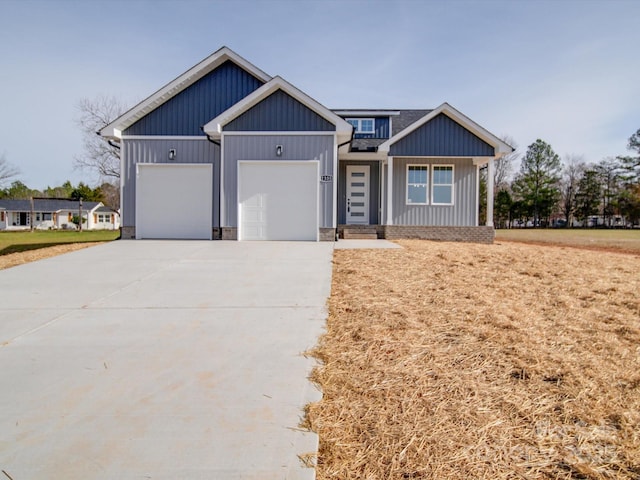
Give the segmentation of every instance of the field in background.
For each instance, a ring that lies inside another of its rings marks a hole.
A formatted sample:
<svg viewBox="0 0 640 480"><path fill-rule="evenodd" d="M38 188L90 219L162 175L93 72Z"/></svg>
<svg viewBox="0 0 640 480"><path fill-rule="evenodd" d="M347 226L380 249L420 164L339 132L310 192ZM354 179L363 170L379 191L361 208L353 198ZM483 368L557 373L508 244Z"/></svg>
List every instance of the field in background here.
<svg viewBox="0 0 640 480"><path fill-rule="evenodd" d="M544 244L574 246L584 248L601 249L636 253L640 253L640 229L629 230L609 229L497 229L496 234L496 241L513 241L537 244Z"/></svg>
<svg viewBox="0 0 640 480"><path fill-rule="evenodd" d="M307 425L320 434L317 479L518 479L640 479L640 255L505 242L487 245L400 240L403 250L340 250L334 252L334 271L327 332L313 353L322 362L312 376L322 390L324 399L307 407ZM519 235L548 234L540 230L514 232ZM620 237L638 232L613 232Z"/></svg>

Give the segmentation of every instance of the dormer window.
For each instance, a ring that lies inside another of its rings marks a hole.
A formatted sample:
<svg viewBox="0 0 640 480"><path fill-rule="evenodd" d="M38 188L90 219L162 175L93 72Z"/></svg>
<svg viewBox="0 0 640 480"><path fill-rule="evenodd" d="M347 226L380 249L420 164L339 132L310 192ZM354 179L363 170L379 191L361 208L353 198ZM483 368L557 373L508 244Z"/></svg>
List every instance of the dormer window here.
<svg viewBox="0 0 640 480"><path fill-rule="evenodd" d="M355 127L355 133L366 134L375 134L375 118L347 118L346 121Z"/></svg>

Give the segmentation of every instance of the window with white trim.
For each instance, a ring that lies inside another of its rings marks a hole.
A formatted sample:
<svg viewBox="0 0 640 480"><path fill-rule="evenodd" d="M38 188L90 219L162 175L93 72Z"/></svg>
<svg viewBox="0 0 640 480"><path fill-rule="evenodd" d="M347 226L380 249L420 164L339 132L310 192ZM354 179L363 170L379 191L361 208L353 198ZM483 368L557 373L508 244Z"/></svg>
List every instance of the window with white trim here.
<svg viewBox="0 0 640 480"><path fill-rule="evenodd" d="M454 171L454 165L433 165L432 174L432 189L431 193L432 197L432 204L437 205L453 205L454 201L453 199Z"/></svg>
<svg viewBox="0 0 640 480"><path fill-rule="evenodd" d="M427 204L428 202L428 189L429 165L407 165L407 192L406 203L414 205Z"/></svg>
<svg viewBox="0 0 640 480"><path fill-rule="evenodd" d="M347 118L346 121L355 127L355 133L366 134L371 134L375 133L375 118Z"/></svg>

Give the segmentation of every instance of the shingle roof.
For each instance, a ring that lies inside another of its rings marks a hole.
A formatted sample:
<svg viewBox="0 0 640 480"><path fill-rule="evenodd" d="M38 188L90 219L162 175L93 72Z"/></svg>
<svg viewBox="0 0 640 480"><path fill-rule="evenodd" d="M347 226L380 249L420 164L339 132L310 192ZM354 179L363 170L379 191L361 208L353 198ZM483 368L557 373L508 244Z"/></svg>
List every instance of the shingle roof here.
<svg viewBox="0 0 640 480"><path fill-rule="evenodd" d="M400 110L400 115L393 117L392 122L392 131L391 136L395 135L413 123L426 115L432 111L432 109L422 109L418 110L414 109L415 110Z"/></svg>
<svg viewBox="0 0 640 480"><path fill-rule="evenodd" d="M70 210L74 211L79 210L79 201L66 199L34 199L34 211L43 212L55 212L61 210ZM3 208L8 211L18 211L27 212L31 211L31 200L0 199L0 208ZM91 210L100 204L100 202L95 202L83 201L83 211Z"/></svg>

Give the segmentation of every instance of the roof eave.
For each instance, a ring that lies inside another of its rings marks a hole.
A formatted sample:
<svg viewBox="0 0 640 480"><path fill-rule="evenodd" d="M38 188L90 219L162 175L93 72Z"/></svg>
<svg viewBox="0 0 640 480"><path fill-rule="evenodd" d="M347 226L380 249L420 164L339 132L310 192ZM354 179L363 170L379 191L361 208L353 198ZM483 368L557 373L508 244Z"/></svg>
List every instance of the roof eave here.
<svg viewBox="0 0 640 480"><path fill-rule="evenodd" d="M401 131L379 146L378 150L388 153L392 145L417 129L441 113L446 115L493 147L495 151L495 157L499 158L513 151L513 148L450 105L445 102Z"/></svg>
<svg viewBox="0 0 640 480"><path fill-rule="evenodd" d="M249 73L265 83L270 81L272 77L231 50L227 47L223 47L212 54L163 87L116 119L99 131L100 136L118 141L121 137L121 132L152 111L224 63L229 60L242 68Z"/></svg>
<svg viewBox="0 0 640 480"><path fill-rule="evenodd" d="M352 125L330 110L306 94L289 83L281 77L277 76L219 115L203 126L203 131L210 137L214 139L220 139L224 126L247 111L278 90L282 90L326 120L336 126L335 134L336 134L340 143L351 139Z"/></svg>

